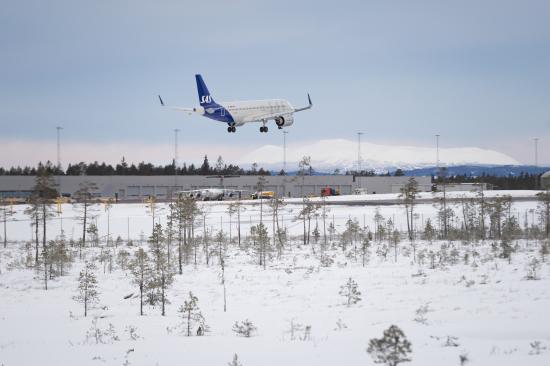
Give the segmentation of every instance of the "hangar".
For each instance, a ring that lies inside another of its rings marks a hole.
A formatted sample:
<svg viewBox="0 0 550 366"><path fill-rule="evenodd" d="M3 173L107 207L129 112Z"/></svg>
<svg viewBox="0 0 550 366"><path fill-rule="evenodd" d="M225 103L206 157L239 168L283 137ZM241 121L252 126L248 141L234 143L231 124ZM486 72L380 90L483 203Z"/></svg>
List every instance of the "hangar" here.
<svg viewBox="0 0 550 366"><path fill-rule="evenodd" d="M371 194L398 193L407 182L410 177L402 176L370 177L347 175L280 176L200 176L196 175L176 176L123 176L119 175L111 176L82 176L54 176L55 180L58 184L60 193L70 198L78 188L79 184L87 181L95 183L98 188L94 195L104 197L112 197L122 201L137 201L152 196L161 200L171 198L175 191L209 188L221 188L241 190L253 192L259 189L276 192L279 197L300 197L319 194L324 187L331 187L343 194L352 194L358 191ZM10 197L25 198L29 196L35 181L35 176L6 176L0 176L0 197ZM430 191L432 185L430 176L415 177L421 191Z"/></svg>

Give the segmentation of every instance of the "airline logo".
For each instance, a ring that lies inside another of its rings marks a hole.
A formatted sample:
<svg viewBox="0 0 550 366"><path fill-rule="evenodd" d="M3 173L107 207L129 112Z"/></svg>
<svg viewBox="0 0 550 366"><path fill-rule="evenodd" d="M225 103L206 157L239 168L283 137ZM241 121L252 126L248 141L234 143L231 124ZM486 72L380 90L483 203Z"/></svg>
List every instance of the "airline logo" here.
<svg viewBox="0 0 550 366"><path fill-rule="evenodd" d="M201 96L201 104L207 103L211 103L212 101L212 99L210 95L205 95Z"/></svg>

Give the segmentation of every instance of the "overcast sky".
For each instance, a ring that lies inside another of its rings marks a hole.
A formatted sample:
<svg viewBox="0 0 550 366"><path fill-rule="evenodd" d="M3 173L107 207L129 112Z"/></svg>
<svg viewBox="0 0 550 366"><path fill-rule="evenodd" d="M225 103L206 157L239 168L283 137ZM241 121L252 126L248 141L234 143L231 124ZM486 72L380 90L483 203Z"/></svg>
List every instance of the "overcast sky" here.
<svg viewBox="0 0 550 366"><path fill-rule="evenodd" d="M35 140L55 142L55 125L63 126L63 141L76 146L82 141L87 148L119 143L128 146L172 144L174 127L182 130L180 143L210 155L228 154L265 144L281 144L283 134L272 127L268 134L260 134L256 125L244 127L229 135L223 125L207 119L161 109L155 95L160 94L171 105L192 106L198 103L194 75L201 72L216 101L284 97L297 107L307 104L306 92L311 94L315 108L296 115L295 125L290 128L289 140L295 144L325 138L356 138L356 131L362 131L366 142L433 146L435 133L441 134L442 146L475 146L498 150L526 163L533 163L533 137L540 138L539 162L550 165L550 2L546 0L405 1L270 1L244 0L222 1L21 0L2 3L0 15L0 140L12 146L0 161L14 160L13 144L31 152ZM55 151L45 158L42 150L36 150L36 160L55 159ZM70 150L62 160L71 161Z"/></svg>

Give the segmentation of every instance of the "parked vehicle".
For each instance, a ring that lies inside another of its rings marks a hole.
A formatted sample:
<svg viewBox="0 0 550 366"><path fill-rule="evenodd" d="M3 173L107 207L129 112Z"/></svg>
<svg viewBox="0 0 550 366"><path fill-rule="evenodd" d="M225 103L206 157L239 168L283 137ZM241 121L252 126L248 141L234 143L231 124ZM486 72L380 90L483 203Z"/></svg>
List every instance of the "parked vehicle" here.
<svg viewBox="0 0 550 366"><path fill-rule="evenodd" d="M271 199L276 197L276 196L275 192L271 191L260 191L253 193L251 196L252 199Z"/></svg>
<svg viewBox="0 0 550 366"><path fill-rule="evenodd" d="M326 187L321 190L321 195L322 197L331 196L336 196L340 195L340 191L337 189L335 189L330 187Z"/></svg>

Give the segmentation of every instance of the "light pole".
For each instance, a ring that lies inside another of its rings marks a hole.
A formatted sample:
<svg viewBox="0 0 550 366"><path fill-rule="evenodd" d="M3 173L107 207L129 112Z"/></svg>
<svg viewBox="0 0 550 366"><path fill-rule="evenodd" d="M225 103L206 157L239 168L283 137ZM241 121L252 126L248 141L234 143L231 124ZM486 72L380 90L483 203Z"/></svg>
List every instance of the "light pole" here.
<svg viewBox="0 0 550 366"><path fill-rule="evenodd" d="M283 131L283 169L285 176L283 179L283 197L287 196L286 195L286 175L288 174L286 168L287 170L286 159L286 136L288 133L288 131Z"/></svg>
<svg viewBox="0 0 550 366"><path fill-rule="evenodd" d="M174 171L175 177L175 185L174 189L177 190L178 178L177 179L178 157L178 134L180 130L178 129L174 129L175 146L174 147L174 167L175 173Z"/></svg>
<svg viewBox="0 0 550 366"><path fill-rule="evenodd" d="M287 170L286 157L286 136L288 133L288 131L283 131L283 171L285 172L285 176L287 173L286 168Z"/></svg>
<svg viewBox="0 0 550 366"><path fill-rule="evenodd" d="M64 128L60 126L56 126L57 142L57 167L59 171L61 168L61 159L60 138L60 131Z"/></svg>
<svg viewBox="0 0 550 366"><path fill-rule="evenodd" d="M534 138L534 143L535 163L535 167L538 167L538 142L539 138Z"/></svg>
<svg viewBox="0 0 550 366"><path fill-rule="evenodd" d="M439 156L439 141L440 135L438 134L435 135L436 139L436 167L439 172L440 163Z"/></svg>
<svg viewBox="0 0 550 366"><path fill-rule="evenodd" d="M60 178L61 172L61 150L60 131L64 128L60 126L56 126L57 146L57 184L59 191L60 196L61 194Z"/></svg>
<svg viewBox="0 0 550 366"><path fill-rule="evenodd" d="M358 174L361 174L362 169L361 148L361 136L364 134L361 132L357 132L358 138L358 164L357 162L358 170Z"/></svg>

